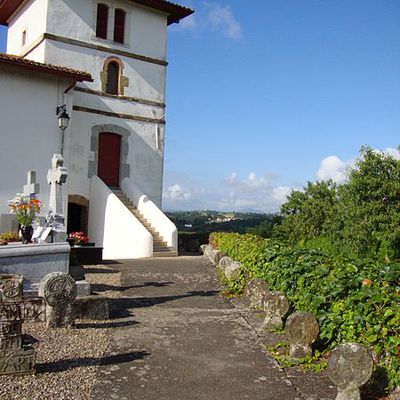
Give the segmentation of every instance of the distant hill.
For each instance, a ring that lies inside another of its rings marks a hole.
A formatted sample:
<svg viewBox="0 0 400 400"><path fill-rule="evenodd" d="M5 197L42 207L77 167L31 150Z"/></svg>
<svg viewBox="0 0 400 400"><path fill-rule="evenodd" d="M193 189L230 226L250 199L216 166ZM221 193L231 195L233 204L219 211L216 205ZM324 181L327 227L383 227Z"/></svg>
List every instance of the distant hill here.
<svg viewBox="0 0 400 400"><path fill-rule="evenodd" d="M220 231L229 232L245 233L247 229L256 227L264 223L272 221L276 215L272 214L265 214L245 212L222 212L210 210L204 210L200 211L189 211L167 212L165 213L177 227L179 232L196 233Z"/></svg>

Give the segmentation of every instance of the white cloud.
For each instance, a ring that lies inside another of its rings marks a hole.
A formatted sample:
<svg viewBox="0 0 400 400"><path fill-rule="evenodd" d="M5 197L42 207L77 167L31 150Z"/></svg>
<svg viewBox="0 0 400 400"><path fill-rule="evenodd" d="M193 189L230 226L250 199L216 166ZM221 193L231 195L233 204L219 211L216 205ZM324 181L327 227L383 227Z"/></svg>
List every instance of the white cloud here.
<svg viewBox="0 0 400 400"><path fill-rule="evenodd" d="M251 192L270 187L270 180L264 177L258 178L254 172L251 172L248 177L242 180L238 179L238 174L234 172L225 180L225 184L230 187L236 188L246 192Z"/></svg>
<svg viewBox="0 0 400 400"><path fill-rule="evenodd" d="M179 184L175 184L171 186L170 186L167 190L163 195L164 199L171 200L174 202L180 202L189 200L191 197L191 192L185 191L182 188Z"/></svg>
<svg viewBox="0 0 400 400"><path fill-rule="evenodd" d="M195 13L181 20L178 24L174 24L170 29L174 31L190 31L197 35L211 30L213 32L219 33L229 39L238 40L242 37L242 28L240 23L235 17L233 12L230 6L224 6L217 3L208 2L204 2L193 7L192 4L186 4L190 7L195 9Z"/></svg>
<svg viewBox="0 0 400 400"><path fill-rule="evenodd" d="M338 156L333 155L323 159L318 170L316 175L318 180L327 180L331 179L335 182L340 184L344 183L347 177L348 171L351 168L355 165L356 158L346 161L341 160ZM374 151L392 156L393 157L398 160L400 160L400 150L393 148L389 147L382 151L380 150L374 150Z"/></svg>
<svg viewBox="0 0 400 400"><path fill-rule="evenodd" d="M190 30L196 30L199 26L196 14L194 13L180 21L179 24L175 24L172 28L179 31Z"/></svg>
<svg viewBox="0 0 400 400"><path fill-rule="evenodd" d="M237 40L241 38L242 34L242 29L240 23L236 19L230 7L217 4L206 3L206 15L207 21L213 31L221 32L225 36L231 39Z"/></svg>
<svg viewBox="0 0 400 400"><path fill-rule="evenodd" d="M272 196L278 203L282 204L287 201L287 196L289 196L293 188L285 186L278 186L273 189Z"/></svg>
<svg viewBox="0 0 400 400"><path fill-rule="evenodd" d="M393 157L398 160L400 160L400 153L399 149L394 149L396 148L387 147L383 152Z"/></svg>
<svg viewBox="0 0 400 400"><path fill-rule="evenodd" d="M319 169L317 173L317 180L327 180L331 179L337 183L343 183L346 178L346 170L348 163L342 161L339 157L335 156L331 156L324 158L321 162Z"/></svg>

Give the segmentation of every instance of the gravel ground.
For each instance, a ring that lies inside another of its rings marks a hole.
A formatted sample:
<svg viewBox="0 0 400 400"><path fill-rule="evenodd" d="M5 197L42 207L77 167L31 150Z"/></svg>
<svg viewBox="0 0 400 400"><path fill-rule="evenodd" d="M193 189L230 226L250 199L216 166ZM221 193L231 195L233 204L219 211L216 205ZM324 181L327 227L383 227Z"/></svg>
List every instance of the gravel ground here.
<svg viewBox="0 0 400 400"><path fill-rule="evenodd" d="M96 370L109 343L107 321L77 321L75 329L66 329L62 328L47 330L44 323L23 323L24 342L32 343L36 351L36 374L32 376L0 376L0 400L7 400L15 399L24 400L87 400L95 381ZM117 297L120 284L120 274L107 266L102 265L85 267L87 272L86 279L92 283L93 290L107 297Z"/></svg>

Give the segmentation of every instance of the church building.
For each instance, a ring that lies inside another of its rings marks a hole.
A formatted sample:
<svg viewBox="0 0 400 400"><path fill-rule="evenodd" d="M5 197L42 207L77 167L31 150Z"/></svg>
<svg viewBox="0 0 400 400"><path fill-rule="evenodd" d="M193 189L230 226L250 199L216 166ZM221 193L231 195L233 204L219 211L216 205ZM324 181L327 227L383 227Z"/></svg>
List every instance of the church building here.
<svg viewBox="0 0 400 400"><path fill-rule="evenodd" d="M46 177L53 154L61 154L69 177L63 187L65 204L64 209L68 232L80 230L87 232L91 241L102 247L104 259L117 259L172 255L177 255L177 229L161 210L165 129L166 40L168 26L190 15L193 11L185 7L162 0L0 0L0 24L8 26L7 54L0 53L0 229L5 230L9 221L7 201L20 192L25 182L27 171L36 170L44 214L47 210L49 188Z"/></svg>

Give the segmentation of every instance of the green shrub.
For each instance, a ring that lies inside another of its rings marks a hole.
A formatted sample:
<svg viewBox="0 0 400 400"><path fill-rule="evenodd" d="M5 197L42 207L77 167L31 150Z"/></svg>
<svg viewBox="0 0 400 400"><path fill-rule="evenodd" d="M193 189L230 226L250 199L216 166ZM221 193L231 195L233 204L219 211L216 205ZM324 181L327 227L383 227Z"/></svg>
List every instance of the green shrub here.
<svg viewBox="0 0 400 400"><path fill-rule="evenodd" d="M341 343L352 341L365 344L373 350L380 365L386 369L391 389L400 384L400 264L333 256L326 251L288 246L269 239L265 239L252 235L217 233L210 236L212 244L243 265L244 275L247 279L254 277L265 279L272 290L277 290L285 293L296 310L313 312L319 320L320 328L320 350L329 350ZM238 293L246 283L242 282Z"/></svg>

